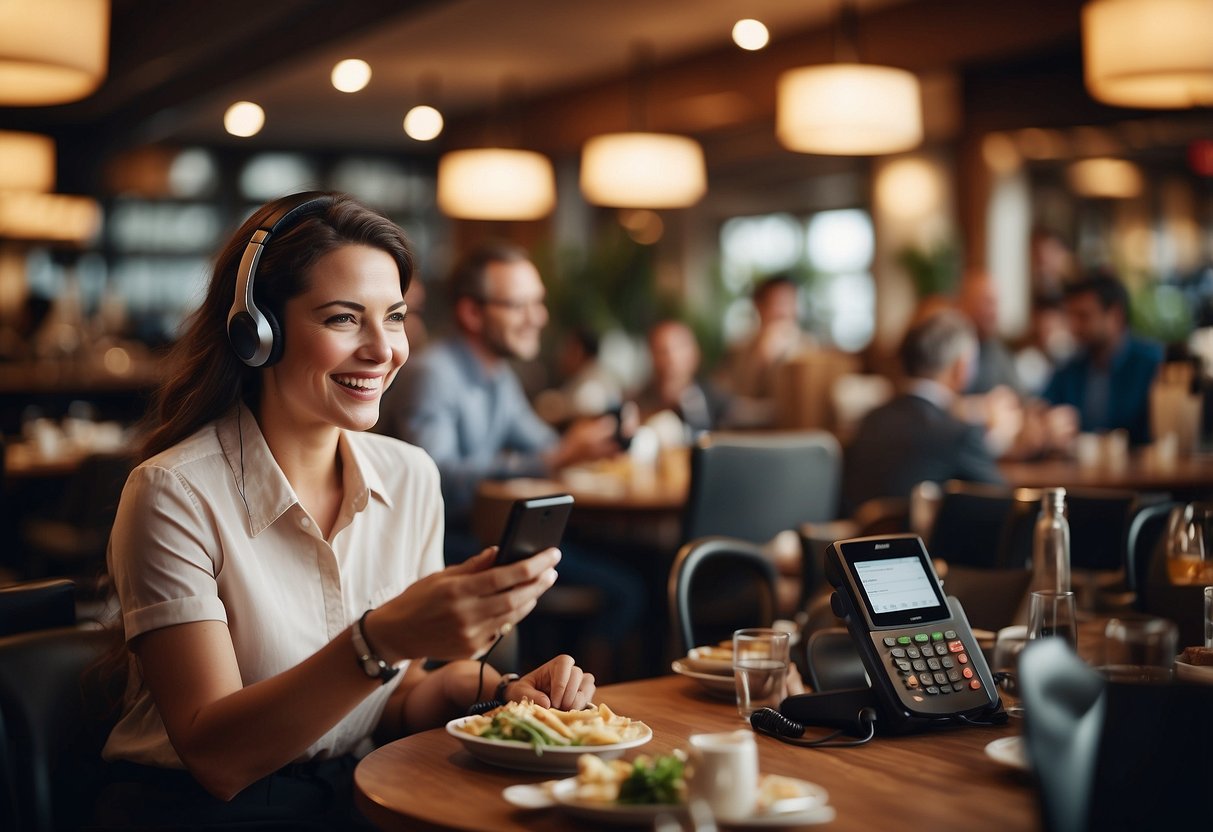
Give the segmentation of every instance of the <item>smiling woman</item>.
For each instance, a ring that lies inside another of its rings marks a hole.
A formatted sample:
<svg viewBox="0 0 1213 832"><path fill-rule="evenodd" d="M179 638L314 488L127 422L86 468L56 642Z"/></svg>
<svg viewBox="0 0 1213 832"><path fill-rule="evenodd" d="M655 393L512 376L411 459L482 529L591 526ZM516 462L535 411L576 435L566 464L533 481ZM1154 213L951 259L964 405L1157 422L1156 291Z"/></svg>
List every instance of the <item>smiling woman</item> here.
<svg viewBox="0 0 1213 832"><path fill-rule="evenodd" d="M412 274L412 252L399 227L342 194L304 193L271 202L253 214L220 254L205 300L171 358L175 369L158 396L142 462L127 483L114 525L109 558L129 651L136 656L124 714L104 747L115 781L102 795L96 820L117 828L271 820L295 828L351 828L363 824L349 798L354 759L379 739L445 723L496 687L499 696L573 710L585 706L595 690L593 678L564 655L519 678L497 676L468 659L487 650L499 631L518 622L554 582L559 553L551 549L517 563L495 567L492 548L456 567L442 570L442 505L437 468L421 450L390 438L365 433L379 418L380 398L408 357L404 295ZM425 671L427 657L447 661L439 670Z"/></svg>

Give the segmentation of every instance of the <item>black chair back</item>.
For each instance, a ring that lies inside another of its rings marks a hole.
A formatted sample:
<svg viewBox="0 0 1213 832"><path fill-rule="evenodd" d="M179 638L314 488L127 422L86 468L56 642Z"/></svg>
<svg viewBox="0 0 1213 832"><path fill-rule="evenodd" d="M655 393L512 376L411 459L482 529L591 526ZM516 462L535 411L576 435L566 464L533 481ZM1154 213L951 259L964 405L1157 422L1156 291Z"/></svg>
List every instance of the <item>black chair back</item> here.
<svg viewBox="0 0 1213 832"><path fill-rule="evenodd" d="M1141 684L1108 682L1059 641L1047 639L1027 645L1019 660L1019 681L1024 704L1026 749L1038 783L1043 828L1049 832L1081 832L1193 828L1193 821L1208 822L1203 800L1211 769L1207 750L1213 738L1213 687L1187 684Z"/></svg>
<svg viewBox="0 0 1213 832"><path fill-rule="evenodd" d="M1139 506L1157 501L1149 496L1142 497L1131 491L1096 489L1066 489L1066 514L1070 530L1071 550L1071 568L1075 570L1118 571L1126 568L1127 539L1131 521Z"/></svg>
<svg viewBox="0 0 1213 832"><path fill-rule="evenodd" d="M48 579L22 582L6 586L0 586L0 637L36 630L72 626L76 624L75 583L66 579Z"/></svg>
<svg viewBox="0 0 1213 832"><path fill-rule="evenodd" d="M1144 612L1147 603L1149 570L1155 551L1161 552L1160 542L1164 539L1171 510L1182 504L1174 501L1164 501L1145 506L1134 513L1129 525L1127 536L1126 584L1135 594L1135 605Z"/></svg>
<svg viewBox="0 0 1213 832"><path fill-rule="evenodd" d="M713 536L692 541L684 545L677 555L671 570L668 587L676 640L682 653L695 646L708 645L730 638L735 629L769 626L775 618L777 573L773 564L756 544L732 538Z"/></svg>
<svg viewBox="0 0 1213 832"><path fill-rule="evenodd" d="M836 439L824 430L756 435L719 433L704 435L692 450L689 496L683 524L684 542L711 535L721 535L764 544L783 530L796 530L803 523L833 520L837 515L841 483L841 449Z"/></svg>
<svg viewBox="0 0 1213 832"><path fill-rule="evenodd" d="M118 643L118 634L112 630L69 628L36 631L0 638L0 723L3 727L4 743L6 809L16 823L8 828L40 832L73 827L88 820L102 775L101 749L115 720L124 676L121 672L105 677L95 668L99 659Z"/></svg>
<svg viewBox="0 0 1213 832"><path fill-rule="evenodd" d="M974 567L1019 569L1030 567L1032 551L1032 530L1039 512L1039 494L1032 490L955 481L948 481L943 487L941 499L929 535L928 550L933 557L945 560L948 564Z"/></svg>

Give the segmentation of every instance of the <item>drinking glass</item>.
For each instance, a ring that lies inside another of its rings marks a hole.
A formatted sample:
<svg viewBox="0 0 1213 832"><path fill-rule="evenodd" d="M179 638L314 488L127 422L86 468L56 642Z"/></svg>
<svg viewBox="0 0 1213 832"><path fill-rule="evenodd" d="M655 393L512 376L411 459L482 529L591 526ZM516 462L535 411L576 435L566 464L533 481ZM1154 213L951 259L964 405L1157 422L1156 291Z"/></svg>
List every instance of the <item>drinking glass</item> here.
<svg viewBox="0 0 1213 832"><path fill-rule="evenodd" d="M1158 618L1139 619L1111 619L1106 626L1104 646L1104 665L1101 669L1110 680L1121 682L1166 682L1171 680L1172 669L1178 650L1178 632L1175 624L1169 620Z"/></svg>
<svg viewBox="0 0 1213 832"><path fill-rule="evenodd" d="M1063 638L1072 650L1077 650L1076 602L1073 591L1060 592L1053 590L1032 591L1030 602L1028 633L1028 640L1051 637Z"/></svg>
<svg viewBox="0 0 1213 832"><path fill-rule="evenodd" d="M748 719L753 712L765 707L777 708L784 697L790 642L789 633L769 628L749 628L735 631L733 637L733 666L738 710L743 719Z"/></svg>
<svg viewBox="0 0 1213 832"><path fill-rule="evenodd" d="M1172 584L1183 585L1201 585L1213 583L1213 502L1195 502L1174 508L1169 515L1166 543L1166 551L1168 574Z"/></svg>

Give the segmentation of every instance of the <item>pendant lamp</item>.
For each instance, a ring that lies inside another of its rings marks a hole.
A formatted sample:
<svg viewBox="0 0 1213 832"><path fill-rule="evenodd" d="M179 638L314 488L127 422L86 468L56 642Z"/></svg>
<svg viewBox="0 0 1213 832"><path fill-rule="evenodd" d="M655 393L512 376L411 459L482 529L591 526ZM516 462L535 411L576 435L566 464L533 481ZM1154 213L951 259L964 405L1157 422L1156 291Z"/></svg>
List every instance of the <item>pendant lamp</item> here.
<svg viewBox="0 0 1213 832"><path fill-rule="evenodd" d="M1088 92L1099 101L1117 106L1151 108L1188 108L1213 105L1213 3L1208 0L1095 0L1082 7L1082 26L1085 82Z"/></svg>
<svg viewBox="0 0 1213 832"><path fill-rule="evenodd" d="M105 77L108 55L110 0L1 0L0 5L0 105L20 106L61 104L81 99L93 92Z"/></svg>
<svg viewBox="0 0 1213 832"><path fill-rule="evenodd" d="M609 207L658 209L687 207L699 201L706 192L706 167L701 146L694 139L681 135L651 132L641 129L645 120L645 90L649 60L647 47L639 44L635 50L634 67L629 91L634 131L605 134L590 138L583 147L581 159L580 186L584 197L590 203Z"/></svg>
<svg viewBox="0 0 1213 832"><path fill-rule="evenodd" d="M844 3L840 11L835 63L788 70L779 76L777 90L776 134L781 144L792 151L829 155L877 155L906 151L920 144L923 136L920 87L916 76L903 69L861 63L854 59L856 52L854 31L856 24L854 10Z"/></svg>
<svg viewBox="0 0 1213 832"><path fill-rule="evenodd" d="M554 171L550 160L544 155L531 151L493 147L448 152L440 158L437 176L437 200L439 208L447 215L459 219L494 220L533 220L542 218L553 210L556 199Z"/></svg>
<svg viewBox="0 0 1213 832"><path fill-rule="evenodd" d="M0 239L11 239L27 241L50 241L83 244L94 238L99 230L101 222L101 210L97 201L89 197L70 195L27 192L0 192Z"/></svg>
<svg viewBox="0 0 1213 832"><path fill-rule="evenodd" d="M50 137L32 133L0 130L0 191L18 191L47 192L53 189L55 181L55 144Z"/></svg>

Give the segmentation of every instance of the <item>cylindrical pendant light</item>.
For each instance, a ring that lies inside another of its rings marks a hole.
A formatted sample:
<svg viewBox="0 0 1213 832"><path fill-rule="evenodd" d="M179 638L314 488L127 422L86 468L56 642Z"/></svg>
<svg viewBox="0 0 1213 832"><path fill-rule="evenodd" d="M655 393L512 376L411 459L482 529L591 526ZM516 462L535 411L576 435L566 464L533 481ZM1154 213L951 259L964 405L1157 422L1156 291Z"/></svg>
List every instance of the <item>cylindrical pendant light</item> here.
<svg viewBox="0 0 1213 832"><path fill-rule="evenodd" d="M0 105L24 106L61 104L81 99L94 91L105 76L108 56L110 0L3 0L0 4Z"/></svg>
<svg viewBox="0 0 1213 832"><path fill-rule="evenodd" d="M581 189L588 202L605 206L635 208L675 208L688 206L700 200L706 191L706 171L702 149L696 141L685 136L642 132L602 134L587 141L582 151L580 181Z"/></svg>
<svg viewBox="0 0 1213 832"><path fill-rule="evenodd" d="M437 180L437 199L439 208L449 216L461 219L494 220L534 220L544 217L554 209L556 197L554 172L550 160L538 152L501 148L481 148L448 152L439 161Z"/></svg>
<svg viewBox="0 0 1213 832"><path fill-rule="evenodd" d="M32 133L0 130L0 191L19 191L48 192L53 190L55 182L55 144L50 137Z"/></svg>
<svg viewBox="0 0 1213 832"><path fill-rule="evenodd" d="M1099 101L1119 106L1153 108L1185 108L1213 105L1213 3L1208 0L1096 0L1083 6L1082 21L1085 83L1090 94Z"/></svg>
<svg viewBox="0 0 1213 832"><path fill-rule="evenodd" d="M83 196L21 192L0 193L0 239L85 243L97 235L101 221L101 209L96 200Z"/></svg>
<svg viewBox="0 0 1213 832"><path fill-rule="evenodd" d="M777 91L777 136L782 145L793 151L829 155L875 155L907 151L922 142L921 97L917 77L904 69L855 63L835 63L794 69L780 74Z"/></svg>
<svg viewBox="0 0 1213 832"><path fill-rule="evenodd" d="M1115 199L1130 199L1140 195L1144 187L1144 180L1140 168L1127 160L1111 158L1090 158L1074 162L1067 168L1066 175L1071 188L1077 195L1090 198Z"/></svg>

